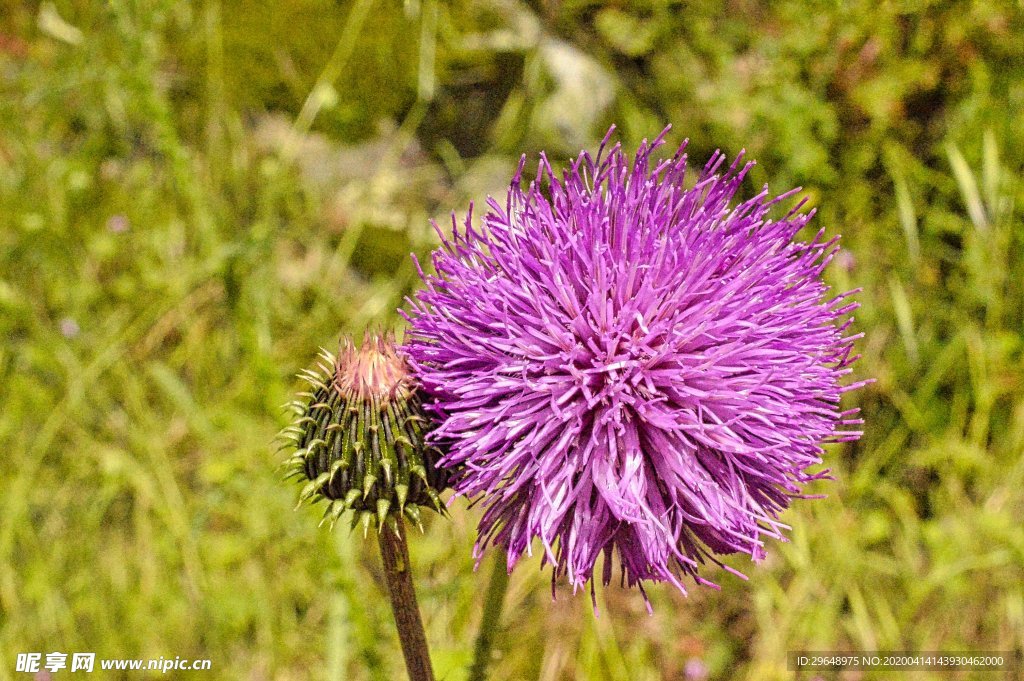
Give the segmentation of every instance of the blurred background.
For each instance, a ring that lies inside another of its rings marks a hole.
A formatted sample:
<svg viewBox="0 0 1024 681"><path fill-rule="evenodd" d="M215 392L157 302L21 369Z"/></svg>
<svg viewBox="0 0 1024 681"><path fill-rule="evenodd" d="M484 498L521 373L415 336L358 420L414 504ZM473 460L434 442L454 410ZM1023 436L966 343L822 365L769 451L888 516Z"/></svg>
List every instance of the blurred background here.
<svg viewBox="0 0 1024 681"><path fill-rule="evenodd" d="M627 148L673 124L670 147L688 136L693 160L745 148L759 163L743 190L803 188L830 234L841 234L847 250L826 274L836 288L864 287L856 328L866 334L855 376L878 379L847 402L863 408L868 430L861 442L828 450L836 481L814 485L827 499L797 503L786 515L792 542L772 545L763 567L731 561L750 581L712 569L723 590L652 588L653 617L636 591L598 590L602 616L595 619L587 596L560 591L554 604L537 559L521 564L510 584L494 679L787 679L787 649L1024 651L1024 154L1024 8L1019 1L935 2L929 0L669 2L361 0L0 2L0 611L0 680L13 679L17 652L94 651L100 657L210 658L212 672L179 672L181 678L388 680L403 674L374 544L340 530L317 529L318 511L294 508L299 486L282 483L271 439L286 420L279 408L299 386L294 375L341 334L402 324L395 311L418 281L408 253L427 255L437 242L428 220L503 192L521 153L545 150L559 163L596 144L614 121ZM417 582L439 678L465 679L489 566L474 577L470 550L478 511L457 503L450 522L435 519L411 542ZM870 673L842 678L904 678Z"/></svg>

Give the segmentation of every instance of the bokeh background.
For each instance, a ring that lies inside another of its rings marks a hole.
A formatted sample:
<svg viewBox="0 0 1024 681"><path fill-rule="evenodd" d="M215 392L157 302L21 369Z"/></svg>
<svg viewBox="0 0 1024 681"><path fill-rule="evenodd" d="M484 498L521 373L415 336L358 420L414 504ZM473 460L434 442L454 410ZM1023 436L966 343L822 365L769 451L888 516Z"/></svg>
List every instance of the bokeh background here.
<svg viewBox="0 0 1024 681"><path fill-rule="evenodd" d="M846 251L826 275L835 288L863 287L856 328L866 334L856 375L878 381L848 399L868 420L863 440L827 452L836 481L815 484L826 500L801 502L785 514L793 541L772 546L763 567L731 561L750 581L712 570L722 591L694 588L687 599L667 586L652 588L653 617L636 591L599 590L601 616L595 619L587 596L560 591L554 603L537 559L523 563L511 580L494 679L785 679L787 649L1024 651L1024 154L1024 10L1020 1L810 0L687 2L292 0L273 2L141 0L0 3L0 680L13 679L17 652L94 651L101 657L209 657L212 672L179 672L180 678L388 680L403 674L373 541L317 528L318 512L294 508L299 487L281 482L271 439L286 420L279 408L299 386L294 375L342 333L402 325L395 311L418 282L408 253L427 255L437 242L428 220L503 191L520 154L545 150L558 162L598 142L613 121L628 147L672 124L671 147L689 136L692 159L744 149L760 162L743 191L802 186L830 235L842 233ZM413 560L439 678L463 680L481 610L488 566L474 576L470 551L477 512L460 503L412 540ZM871 673L843 678L905 678Z"/></svg>

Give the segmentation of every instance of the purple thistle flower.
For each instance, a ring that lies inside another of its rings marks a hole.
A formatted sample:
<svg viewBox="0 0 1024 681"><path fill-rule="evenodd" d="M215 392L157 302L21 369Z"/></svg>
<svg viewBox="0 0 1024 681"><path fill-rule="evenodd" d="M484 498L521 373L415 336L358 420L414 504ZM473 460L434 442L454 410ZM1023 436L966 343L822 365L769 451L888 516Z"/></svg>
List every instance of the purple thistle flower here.
<svg viewBox="0 0 1024 681"><path fill-rule="evenodd" d="M800 212L803 201L780 220L769 220L769 209L798 190L771 199L767 187L751 200L729 206L752 164L740 165L743 154L723 173L724 155L715 152L691 188L686 187L685 143L672 159L654 163L651 152L661 145L667 129L652 144L642 143L632 163L616 144L604 155L612 130L595 158L584 152L559 179L542 153L536 180L521 190L522 159L504 206L489 198L482 231L471 225L472 206L461 233L453 215L453 233L432 256L437 275L423 275L425 287L412 302L405 350L431 400L439 425L432 436L447 447L441 465L451 469L456 494L482 500L484 507L475 554L479 558L491 542L506 547L509 570L538 538L556 579L565 574L575 590L593 578L598 557L604 556L600 579L608 585L616 555L624 584L643 586L643 580L668 581L685 592L680 575L716 587L698 575L698 566L717 555L741 552L762 560L766 536L784 540L779 514L808 482L828 475L810 470L822 462L823 444L858 439L856 410L839 410L840 395L862 384L840 385L853 360L849 293L831 298L819 275L838 251L837 238L824 241L823 230L809 243L793 240L814 214Z"/></svg>

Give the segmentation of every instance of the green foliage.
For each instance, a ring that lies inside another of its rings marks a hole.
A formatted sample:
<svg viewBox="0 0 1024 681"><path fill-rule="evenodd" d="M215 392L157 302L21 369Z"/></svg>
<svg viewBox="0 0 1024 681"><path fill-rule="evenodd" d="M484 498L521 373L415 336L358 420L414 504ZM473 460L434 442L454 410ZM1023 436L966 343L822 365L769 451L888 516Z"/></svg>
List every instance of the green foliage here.
<svg viewBox="0 0 1024 681"><path fill-rule="evenodd" d="M828 499L797 503L784 519L793 525L792 543L772 546L764 566L733 563L750 581L720 574L723 591L652 589L653 617L634 592L599 591L601 618L592 616L588 598L561 592L552 604L544 575L523 566L512 578L494 679L680 679L687 661L701 659L715 679L786 679L785 652L796 649L1024 650L1024 227L1019 209L1024 195L1024 14L1014 2L749 2L704 3L404 2L177 3L170 0L18 3L0 1L0 451L0 680L12 677L16 652L94 651L101 657L193 657L213 660L212 678L397 679L401 664L373 545L318 528L316 511L293 511L297 490L282 484L271 438L288 420L277 408L298 388L293 375L340 335L399 323L394 311L418 280L408 252L425 256L437 241L427 220L504 189L520 152L547 148L555 161L594 143L614 120L628 146L674 122L671 142L690 136L692 158L745 147L760 163L748 188L802 184L830 233L843 233L847 252L827 274L836 288L863 287L856 328L865 333L857 375L879 380L850 399L868 421L864 440L828 453L836 481L816 487ZM450 521L425 518L425 535L410 537L420 595L440 678L464 679L485 588L469 557L477 511L459 503Z"/></svg>

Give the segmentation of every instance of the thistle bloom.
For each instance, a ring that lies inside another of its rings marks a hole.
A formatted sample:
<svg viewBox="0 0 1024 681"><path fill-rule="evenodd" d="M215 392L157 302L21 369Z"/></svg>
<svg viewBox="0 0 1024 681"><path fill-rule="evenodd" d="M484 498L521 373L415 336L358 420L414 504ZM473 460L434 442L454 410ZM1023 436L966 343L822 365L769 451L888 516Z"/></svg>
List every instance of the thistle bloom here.
<svg viewBox="0 0 1024 681"><path fill-rule="evenodd" d="M845 294L831 298L819 275L838 250L837 239L794 240L814 212L801 212L803 201L780 220L768 219L771 208L798 190L772 198L767 189L745 202L730 204L752 164L741 165L742 155L723 172L724 156L716 152L687 189L685 144L670 160L655 163L650 156L666 135L642 145L631 162L616 144L605 154L611 130L595 159L585 152L559 178L542 154L536 180L521 190L523 158L503 206L491 198L481 231L471 225L471 213L432 256L436 275L423 275L425 287L412 302L405 347L439 423L432 436L446 448L440 464L450 469L456 494L480 500L484 507L475 554L479 558L491 542L506 547L509 570L538 538L556 579L564 574L575 589L592 580L598 558L603 555L601 581L607 585L617 560L623 583L643 589L643 580L668 581L684 591L681 575L715 587L697 573L701 565L718 554L743 553L762 560L765 537L784 539L778 516L808 481L827 476L820 469L824 444L857 439L855 410L840 410L840 395L860 384L841 385L854 359L846 314L856 307Z"/></svg>

